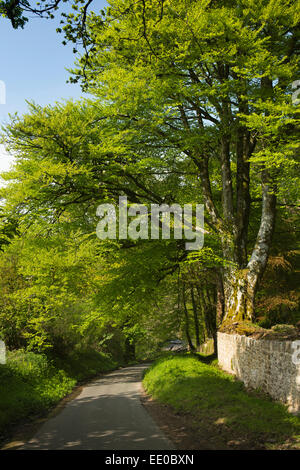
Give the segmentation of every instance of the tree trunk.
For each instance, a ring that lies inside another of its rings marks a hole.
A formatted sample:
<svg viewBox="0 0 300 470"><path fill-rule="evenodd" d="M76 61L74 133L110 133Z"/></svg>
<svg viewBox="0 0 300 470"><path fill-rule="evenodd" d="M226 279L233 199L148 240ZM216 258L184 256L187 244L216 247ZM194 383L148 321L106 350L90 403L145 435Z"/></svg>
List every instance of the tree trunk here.
<svg viewBox="0 0 300 470"><path fill-rule="evenodd" d="M187 308L186 303L185 293L185 289L183 286L182 293L183 305L183 309L185 317L185 330L186 336L188 343L190 351L194 352L195 351L195 347L192 341L189 328L189 317Z"/></svg>
<svg viewBox="0 0 300 470"><path fill-rule="evenodd" d="M216 316L216 323L217 329L221 324L222 322L224 317L225 305L224 292L223 283L221 275L218 274L217 277L217 288L216 286L217 291L217 295Z"/></svg>
<svg viewBox="0 0 300 470"><path fill-rule="evenodd" d="M264 144L257 136L252 134L242 122L235 120L235 135L229 129L229 124L233 122L228 100L219 101L218 115L224 130L221 134L218 152L221 166L222 190L222 211L215 203L213 196L207 155L200 151L191 155L192 159L198 168L204 202L210 221L216 233L220 234L223 251L223 258L227 262L222 274L224 293L224 321L254 320L254 301L256 292L267 263L275 221L276 192L270 175L264 166L260 167L262 186L262 211L259 230L257 236L256 243L248 262L247 246L251 200L250 195L250 166L249 161L256 147ZM241 80L241 90L238 94L238 103L240 114L249 114L248 102L245 98L246 94L246 82ZM273 97L272 81L269 77L261 77L261 88L263 99ZM236 191L234 198L233 193L231 155L233 145L235 145L237 161L236 172ZM222 66L219 71L221 81L227 76Z"/></svg>
<svg viewBox="0 0 300 470"><path fill-rule="evenodd" d="M215 332L213 336L214 351L214 355L216 355L216 357L218 353L217 346L217 332Z"/></svg>
<svg viewBox="0 0 300 470"><path fill-rule="evenodd" d="M230 319L231 322L241 321L247 319L251 321L253 320L254 312L254 296L250 294L253 292L253 286L248 286L248 282L247 269L243 270L232 270L225 273L223 281L224 289L225 316L223 321L227 321Z"/></svg>
<svg viewBox="0 0 300 470"><path fill-rule="evenodd" d="M135 349L135 345L131 340L130 342L130 338L126 337L125 341L125 345L124 358L126 362L131 362L136 360Z"/></svg>
<svg viewBox="0 0 300 470"><path fill-rule="evenodd" d="M200 349L200 338L199 323L198 312L195 297L194 293L194 289L195 288L191 287L191 294L193 310L194 320L195 327L196 345L197 351L201 350Z"/></svg>
<svg viewBox="0 0 300 470"><path fill-rule="evenodd" d="M239 321L247 319L253 322L254 318L254 303L257 287L266 267L274 228L275 223L276 205L276 197L267 171L263 169L262 176L262 212L260 226L256 241L251 257L245 269L229 268L225 269L223 279L225 303L225 314L224 321Z"/></svg>

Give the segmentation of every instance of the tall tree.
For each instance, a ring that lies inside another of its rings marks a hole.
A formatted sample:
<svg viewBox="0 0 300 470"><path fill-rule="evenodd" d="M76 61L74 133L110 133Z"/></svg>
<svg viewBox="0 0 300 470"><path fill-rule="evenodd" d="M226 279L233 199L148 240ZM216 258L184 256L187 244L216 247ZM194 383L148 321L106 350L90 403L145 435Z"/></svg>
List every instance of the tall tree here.
<svg viewBox="0 0 300 470"><path fill-rule="evenodd" d="M89 17L88 30L91 46L87 54L78 61L79 67L75 72L75 79L82 79L86 88L110 105L110 112L124 127L118 136L136 149L142 145L145 149L154 144L163 151L167 147L176 150L178 160L186 158L197 172L201 185L201 196L205 204L208 224L218 233L222 247L225 264L222 274L225 304L225 320L253 319L255 294L266 266L275 224L276 204L283 181L296 167L296 128L298 121L295 107L291 99L291 84L297 77L299 41L299 2L285 0L279 3L273 0L206 1L180 0L152 1L113 0L104 17L93 14ZM251 211L257 222L254 235L255 241L249 240ZM257 220L257 208L261 209Z"/></svg>

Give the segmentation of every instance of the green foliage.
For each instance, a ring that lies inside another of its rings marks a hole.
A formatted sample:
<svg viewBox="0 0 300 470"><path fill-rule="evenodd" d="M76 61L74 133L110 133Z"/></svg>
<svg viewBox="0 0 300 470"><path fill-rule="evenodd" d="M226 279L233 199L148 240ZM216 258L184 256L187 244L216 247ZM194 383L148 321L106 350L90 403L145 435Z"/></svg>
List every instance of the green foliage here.
<svg viewBox="0 0 300 470"><path fill-rule="evenodd" d="M27 353L20 350L8 355L8 361L6 365L0 365L0 375L1 379L0 396L0 430L2 433L14 422L25 418L33 414L38 414L48 409L71 391L76 383L76 381L70 377L62 370L58 370L47 360L46 356Z"/></svg>
<svg viewBox="0 0 300 470"><path fill-rule="evenodd" d="M107 356L93 351L78 351L63 360L56 357L51 360L47 355L19 350L8 353L6 365L0 365L0 436L7 432L11 425L26 418L31 418L45 413L71 391L78 381L89 379L99 373L111 370L118 365Z"/></svg>
<svg viewBox="0 0 300 470"><path fill-rule="evenodd" d="M112 370L118 366L118 363L107 354L98 352L91 349L85 350L76 350L64 359L58 357L54 357L53 360L56 368L61 369L70 377L78 382L86 380L94 376L100 372L106 372Z"/></svg>
<svg viewBox="0 0 300 470"><path fill-rule="evenodd" d="M90 308L88 295L92 287L90 278L91 270L88 264L93 257L94 253L92 245L77 234L71 233L70 238L57 233L50 239L42 235L42 231L47 229L46 225L41 224L32 228L30 236L23 235L22 239L17 239L11 244L3 255L0 262L2 295L1 300L2 305L0 317L1 321L0 329L8 347L15 348L24 345L33 350L40 351L53 348L62 354L73 348L76 343L80 342L80 334L78 330L82 320L82 311L86 311Z"/></svg>
<svg viewBox="0 0 300 470"><path fill-rule="evenodd" d="M257 298L256 306L258 323L265 328L269 328L277 324L285 324L296 325L300 320L300 294L299 290L300 280L300 258L298 230L299 220L299 212L295 206L289 207L283 206L278 211L272 248L266 269Z"/></svg>
<svg viewBox="0 0 300 470"><path fill-rule="evenodd" d="M228 299L225 310L229 317L254 318L254 295L265 269L274 226L276 198L286 204L293 204L299 195L295 173L299 166L297 129L299 125L299 113L291 98L291 87L297 76L299 66L298 45L299 2L255 2L247 0L211 3L177 0L148 2L133 3L129 0L113 0L103 15L91 14L88 25L91 47L86 56L81 56L74 71L75 79L81 79L87 90L99 97L100 102L107 104L108 114L114 121L113 143L118 150L127 148L139 154L155 147L165 155L174 152L176 162L182 161L199 176L199 200L205 202L208 227L222 249L221 260L216 253L217 264L225 266L223 278ZM248 288L241 289L238 295L245 296L244 302L236 303L235 270L245 270ZM242 312L241 303L247 307ZM169 171L174 171L173 163Z"/></svg>
<svg viewBox="0 0 300 470"><path fill-rule="evenodd" d="M3 247L9 244L14 237L14 236L18 235L18 223L16 219L16 218L8 216L8 217L3 213L3 209L1 207L0 209L0 251L3 251Z"/></svg>

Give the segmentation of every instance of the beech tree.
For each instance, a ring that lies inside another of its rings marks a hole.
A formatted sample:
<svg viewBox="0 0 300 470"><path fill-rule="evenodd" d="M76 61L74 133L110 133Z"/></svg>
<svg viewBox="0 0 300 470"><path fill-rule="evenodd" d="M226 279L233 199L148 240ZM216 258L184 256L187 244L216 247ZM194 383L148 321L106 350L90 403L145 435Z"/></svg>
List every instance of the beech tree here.
<svg viewBox="0 0 300 470"><path fill-rule="evenodd" d="M14 117L6 129L5 142L16 155L17 163L14 171L5 177L13 182L2 192L6 200L6 211L30 221L41 217L55 224L66 207L73 223L82 228L88 221L88 231L95 220L96 205L105 201L116 201L120 195L127 194L130 203L169 203L204 202L206 210L206 229L205 248L212 249L194 254L194 260L214 267L217 274L213 281L219 303L224 303L220 310L226 321L253 320L255 295L267 264L276 218L276 205L296 201L298 189L295 173L298 168L296 135L298 122L297 108L292 100L292 84L297 77L299 3L245 0L237 2L175 0L147 2L143 1L113 0L103 15L89 14L85 39L89 49L78 61L72 80L81 80L84 88L94 95L94 100L43 108L32 105L28 114L20 118ZM153 258L163 273L173 273L187 256L179 242L168 247L169 255L163 256L159 265L159 249ZM78 31L75 19L66 29L67 38L76 40ZM206 306L208 296L201 296L201 305ZM215 333L214 321L205 327ZM186 286L193 305L192 295L190 286ZM122 292L130 291L128 281Z"/></svg>
<svg viewBox="0 0 300 470"><path fill-rule="evenodd" d="M73 80L82 80L84 87L109 105L110 114L123 123L124 130L119 132L119 139L136 148L153 143L161 148L172 147L177 153L177 159L187 158L198 173L209 226L219 237L223 252L224 266L222 273L225 301L225 320L234 321L253 318L255 294L267 263L275 222L276 206L284 180L291 177L297 166L297 110L291 99L292 83L297 79L299 38L299 2L285 0L280 3L272 0L206 1L181 0L151 1L113 0L104 15L91 14L88 20L88 31L90 46L88 53L79 59ZM252 212L256 214L259 207L260 214L254 242L248 238Z"/></svg>
<svg viewBox="0 0 300 470"><path fill-rule="evenodd" d="M18 228L15 238L13 232L7 239L3 261L4 267L11 254L19 253L17 271L23 271L28 278L20 288L12 286L11 293L2 295L5 301L1 316L4 335L15 308L11 344L16 344L20 337L31 347L52 347L64 337L64 343L73 343L67 326L72 325L90 338L92 332L114 335L117 330L126 341L124 355L131 357L146 328L153 344L168 338L168 327L175 322L168 315L176 317L170 308L176 304L176 292L162 296L163 288L171 289L175 282L168 283L167 278L178 270L180 262L186 258L183 240L129 240L121 240L102 245L95 232L97 223L96 210L98 205L104 202L118 202L119 195L127 194L129 203L161 203L166 197L183 203L196 199L195 195L199 190L195 176L186 166L184 161L176 162L172 149L164 152L163 158L154 149L138 153L119 141L118 126L99 102L86 101L42 107L30 104L27 115L13 117L5 132L4 141L15 156L15 167L1 176L9 183L1 188L0 195L6 200L3 209L3 232L10 234L8 222L12 219ZM75 295L71 284L65 289L60 263L64 257L70 277L74 277ZM90 243L93 249L83 273L75 264L80 258L78 242L86 255L90 255ZM157 296L166 297L169 307L165 309L165 327L161 321L162 302L157 306ZM77 272L83 283L84 296L76 283ZM57 325L66 319L59 337ZM83 280L86 273L90 279L89 287ZM63 310L64 301L70 311ZM154 339L154 330L160 340ZM82 318L77 322L78 311ZM33 337L29 341L28 330Z"/></svg>

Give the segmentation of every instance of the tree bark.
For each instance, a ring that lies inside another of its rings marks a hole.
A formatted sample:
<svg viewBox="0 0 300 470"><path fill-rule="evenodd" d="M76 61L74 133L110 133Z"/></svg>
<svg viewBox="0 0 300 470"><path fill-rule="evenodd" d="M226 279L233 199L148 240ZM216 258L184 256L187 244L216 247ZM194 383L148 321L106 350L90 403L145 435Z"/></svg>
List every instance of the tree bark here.
<svg viewBox="0 0 300 470"><path fill-rule="evenodd" d="M195 327L196 345L197 351L201 350L200 349L200 338L199 323L198 312L195 297L194 293L194 289L195 288L191 287L191 296L193 309L194 321Z"/></svg>
<svg viewBox="0 0 300 470"><path fill-rule="evenodd" d="M195 351L195 347L192 341L190 333L189 324L189 317L186 303L185 290L184 285L182 289L183 308L184 313L185 317L185 330L186 336L188 343L190 351L194 352Z"/></svg>
<svg viewBox="0 0 300 470"><path fill-rule="evenodd" d="M260 280L266 267L275 223L276 207L276 196L267 171L263 169L262 176L262 212L260 225L255 245L250 259L245 269L230 268L224 271L225 316L224 320L239 321L246 319L253 321L254 317L254 304L255 294Z"/></svg>

